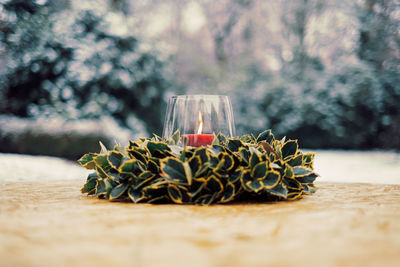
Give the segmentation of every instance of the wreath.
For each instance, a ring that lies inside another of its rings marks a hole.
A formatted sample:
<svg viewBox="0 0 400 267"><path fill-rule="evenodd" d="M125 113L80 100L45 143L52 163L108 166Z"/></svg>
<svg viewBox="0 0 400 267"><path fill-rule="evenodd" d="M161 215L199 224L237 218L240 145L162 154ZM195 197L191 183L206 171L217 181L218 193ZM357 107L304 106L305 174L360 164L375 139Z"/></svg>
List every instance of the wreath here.
<svg viewBox="0 0 400 267"><path fill-rule="evenodd" d="M129 145L125 148L117 143L112 150L108 150L101 144L101 153L87 153L77 161L85 168L95 170L88 177L80 192L112 201L130 201L136 203L167 203L207 205L215 203L227 203L235 201L267 201L294 200L315 192L316 188L313 183L318 175L314 171L313 164L315 153L304 153L299 149L298 140L276 139L269 129L256 136L252 135L245 135L239 138L228 138L220 133L215 136L212 144L204 147L192 147L187 145L187 139L182 139L179 131L175 132L171 138L167 140L155 135L151 138L140 138L136 141L129 141ZM180 147L177 143L184 143Z"/></svg>

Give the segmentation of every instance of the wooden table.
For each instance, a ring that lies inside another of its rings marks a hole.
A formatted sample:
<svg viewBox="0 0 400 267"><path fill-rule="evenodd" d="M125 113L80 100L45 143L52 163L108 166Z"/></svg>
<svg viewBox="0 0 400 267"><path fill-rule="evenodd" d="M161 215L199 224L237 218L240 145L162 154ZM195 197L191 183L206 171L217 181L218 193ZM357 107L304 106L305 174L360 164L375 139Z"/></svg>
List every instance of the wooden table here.
<svg viewBox="0 0 400 267"><path fill-rule="evenodd" d="M400 266L400 185L317 183L319 189L316 194L294 202L217 205L207 207L184 205L159 205L116 203L84 197L79 191L83 180L47 182L0 182L0 266L189 266Z"/></svg>

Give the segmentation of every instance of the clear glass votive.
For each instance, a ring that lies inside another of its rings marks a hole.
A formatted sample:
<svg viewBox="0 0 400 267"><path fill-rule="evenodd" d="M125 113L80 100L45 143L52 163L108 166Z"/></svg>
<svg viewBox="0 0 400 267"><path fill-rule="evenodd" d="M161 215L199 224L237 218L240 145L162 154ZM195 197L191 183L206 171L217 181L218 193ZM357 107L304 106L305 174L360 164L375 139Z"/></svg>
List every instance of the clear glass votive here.
<svg viewBox="0 0 400 267"><path fill-rule="evenodd" d="M234 137L236 133L232 108L230 100L228 96L216 95L180 95L176 96L172 96L169 100L165 117L163 133L163 138L168 139L174 134L176 130L179 130L182 137L178 145L182 145L182 141L186 136L188 140L187 145L197 147L211 144L216 134L221 133L228 137Z"/></svg>

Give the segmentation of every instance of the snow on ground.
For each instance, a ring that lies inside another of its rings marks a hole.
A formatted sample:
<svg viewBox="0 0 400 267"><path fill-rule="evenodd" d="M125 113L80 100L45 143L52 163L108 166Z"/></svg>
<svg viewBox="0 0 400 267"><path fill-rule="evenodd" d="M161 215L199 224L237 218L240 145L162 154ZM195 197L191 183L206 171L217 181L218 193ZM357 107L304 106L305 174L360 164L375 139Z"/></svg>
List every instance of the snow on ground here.
<svg viewBox="0 0 400 267"><path fill-rule="evenodd" d="M355 151L343 151L317 150L314 164L314 169L320 176L317 181L361 183L396 184L400 184L400 154L392 152L374 151L365 152Z"/></svg>
<svg viewBox="0 0 400 267"><path fill-rule="evenodd" d="M12 154L4 154L0 153L0 181L43 181L66 180L80 179L84 180L91 171L85 169L75 162L55 157Z"/></svg>
<svg viewBox="0 0 400 267"><path fill-rule="evenodd" d="M400 184L400 154L392 152L368 152L346 151L337 151L321 150L316 152L315 165L315 170L320 176L317 181L338 182L365 183ZM34 181L67 180L80 179L85 180L87 176L91 171L85 169L74 162L54 157L7 154L0 153L0 181Z"/></svg>
<svg viewBox="0 0 400 267"><path fill-rule="evenodd" d="M128 123L132 125L131 130L119 126L117 122L113 118L105 116L97 120L93 119L85 119L68 121L64 118L59 116L54 116L49 118L45 117L27 118L21 118L13 116L4 115L0 115L0 122L1 128L0 134L15 138L19 135L29 132L40 134L44 133L59 136L66 133L74 133L82 136L97 135L108 137L111 140L115 140L122 144L124 144L126 140L135 139L138 137L148 135L142 122L133 116L129 118Z"/></svg>

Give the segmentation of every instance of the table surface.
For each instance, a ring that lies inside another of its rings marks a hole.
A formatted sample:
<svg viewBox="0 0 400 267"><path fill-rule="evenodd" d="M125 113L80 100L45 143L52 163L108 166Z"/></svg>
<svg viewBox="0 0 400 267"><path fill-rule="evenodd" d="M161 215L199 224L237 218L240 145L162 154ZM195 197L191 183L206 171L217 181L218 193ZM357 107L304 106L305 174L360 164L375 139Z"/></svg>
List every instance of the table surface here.
<svg viewBox="0 0 400 267"><path fill-rule="evenodd" d="M113 203L83 196L79 191L83 180L28 182L0 182L0 266L194 266L383 266L400 266L400 185L350 184L318 182L319 191L315 194L293 202L260 203L217 205L207 207L187 205L159 205L120 203Z"/></svg>

